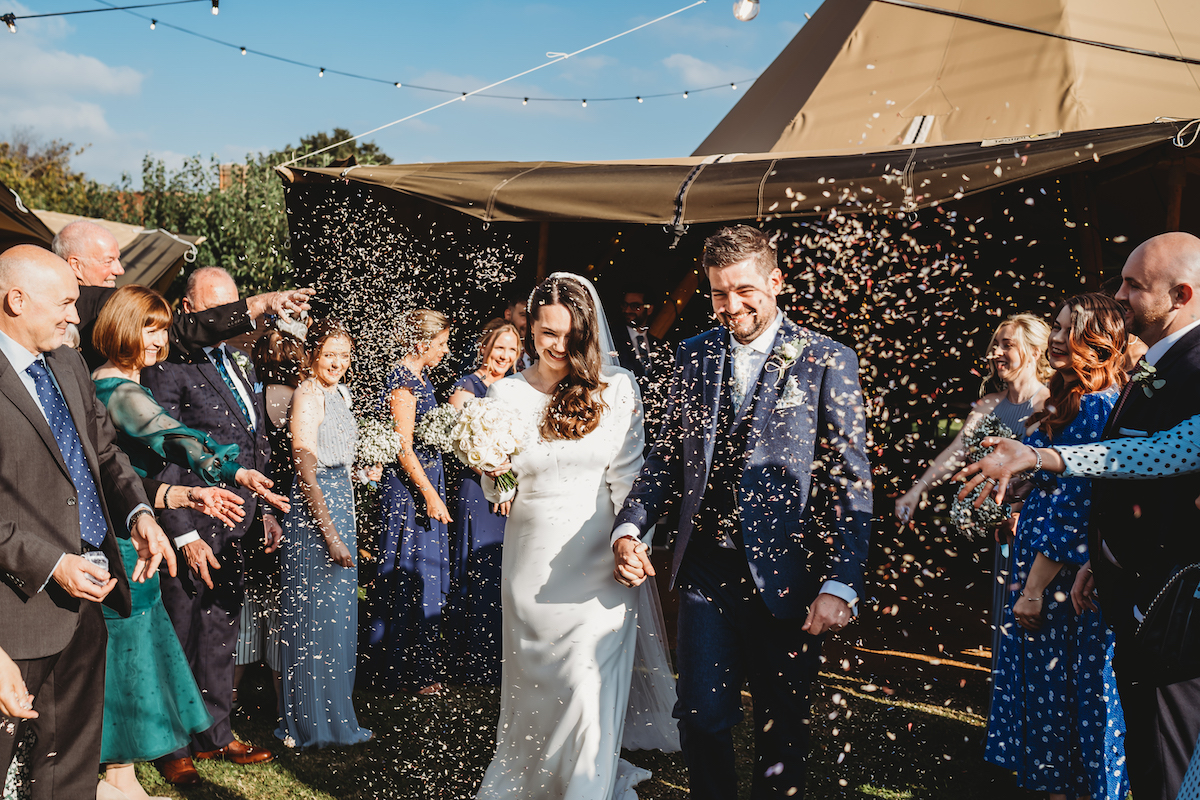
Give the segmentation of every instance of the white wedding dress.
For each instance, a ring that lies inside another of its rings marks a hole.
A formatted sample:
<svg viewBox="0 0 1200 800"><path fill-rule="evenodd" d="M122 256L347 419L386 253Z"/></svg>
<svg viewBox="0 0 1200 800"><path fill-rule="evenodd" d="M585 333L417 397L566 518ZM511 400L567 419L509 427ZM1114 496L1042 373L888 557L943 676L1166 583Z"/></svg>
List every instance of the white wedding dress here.
<svg viewBox="0 0 1200 800"><path fill-rule="evenodd" d="M647 608L652 580L633 590L614 581L610 537L614 520L641 467L644 438L640 402L631 373L618 367L604 366L602 398L608 407L598 427L580 440L542 440L537 431L549 399L517 374L494 383L487 394L516 408L528 426L526 447L511 459L519 484L505 530L502 571L503 639L502 696L495 754L476 797L490 799L637 800L632 786L651 775L619 758L626 717L637 721L639 747L646 747L648 731L662 749L677 750L677 733L669 712L674 690L661 641L638 644L638 607ZM661 663L650 670L659 680L657 709L628 709L636 649L662 651ZM493 483L483 479L490 501L500 499Z"/></svg>

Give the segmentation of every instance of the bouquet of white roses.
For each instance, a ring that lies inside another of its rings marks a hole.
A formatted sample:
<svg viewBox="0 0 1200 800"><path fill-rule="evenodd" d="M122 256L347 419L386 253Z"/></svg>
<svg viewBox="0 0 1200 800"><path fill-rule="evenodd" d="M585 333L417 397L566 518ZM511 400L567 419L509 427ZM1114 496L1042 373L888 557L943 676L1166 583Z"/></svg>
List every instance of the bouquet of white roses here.
<svg viewBox="0 0 1200 800"><path fill-rule="evenodd" d="M494 471L521 451L525 443L525 435L520 418L515 409L500 401L489 398L468 400L450 432L454 452L463 463L482 472ZM509 491L517 485L517 479L510 470L494 479L497 487L504 491Z"/></svg>
<svg viewBox="0 0 1200 800"><path fill-rule="evenodd" d="M444 403L427 412L416 425L414 429L414 437L431 449L441 453L446 454L454 452L455 439L452 432L459 418L460 411L448 403Z"/></svg>

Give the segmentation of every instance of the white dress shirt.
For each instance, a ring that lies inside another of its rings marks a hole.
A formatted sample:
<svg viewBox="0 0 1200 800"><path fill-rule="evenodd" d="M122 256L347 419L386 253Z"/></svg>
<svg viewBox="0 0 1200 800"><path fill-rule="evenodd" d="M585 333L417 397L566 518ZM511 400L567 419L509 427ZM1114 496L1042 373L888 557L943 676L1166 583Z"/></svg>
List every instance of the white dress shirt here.
<svg viewBox="0 0 1200 800"><path fill-rule="evenodd" d="M222 360L231 379L246 408L249 418L250 428L257 428L253 398L240 375L240 369L236 368L229 354L228 348L223 344L215 347L204 347L204 352L215 365L218 359Z"/></svg>

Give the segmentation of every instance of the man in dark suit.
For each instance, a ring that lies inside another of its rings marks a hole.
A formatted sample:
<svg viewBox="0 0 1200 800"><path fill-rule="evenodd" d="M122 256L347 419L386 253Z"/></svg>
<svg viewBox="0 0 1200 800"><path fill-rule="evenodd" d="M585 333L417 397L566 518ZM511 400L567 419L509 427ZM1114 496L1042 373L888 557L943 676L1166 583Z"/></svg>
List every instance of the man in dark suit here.
<svg viewBox="0 0 1200 800"><path fill-rule="evenodd" d="M95 797L100 754L107 633L99 605L103 601L123 615L130 614L130 593L115 535L130 535L139 555L134 580L145 580L164 558L171 574L176 567L173 553L146 500L141 481L117 446L115 433L79 353L61 346L68 324L77 321L74 305L78 291L69 267L50 251L23 244L0 254L0 414L6 425L0 450L0 603L0 645L15 661L39 715L30 722L38 739L29 761L33 798ZM0 765L6 772L22 727L0 729ZM84 556L94 550L106 556L110 569L103 569Z"/></svg>
<svg viewBox="0 0 1200 800"><path fill-rule="evenodd" d="M223 758L243 765L271 760L271 751L235 740L230 724L238 623L244 597L242 539L247 535L265 537L273 549L282 535L277 521L256 495L239 486L230 488L244 498L245 519L232 529L189 508L163 512L163 524L186 559L191 571L162 582L163 600L215 723L209 729L193 736L190 750L183 748L158 762L166 778L173 783L194 783L199 779L191 759ZM142 381L171 416L190 427L210 433L216 441L240 445L239 464L266 473L270 455L261 387L247 361L245 371L238 362L245 354L230 352L225 345L194 350L186 363L161 363L143 371ZM186 314L237 301L237 286L226 271L208 266L195 271L189 279L183 303ZM201 485L199 478L175 465L169 465L157 477L172 484Z"/></svg>
<svg viewBox="0 0 1200 800"><path fill-rule="evenodd" d="M617 350L619 365L632 372L640 382L655 371L654 355L665 346L662 340L650 333L648 327L652 307L645 302L645 293L639 290L630 289L623 294L620 305L622 313L621 324L613 326L613 337ZM645 392L643 387L643 400L645 400Z"/></svg>
<svg viewBox="0 0 1200 800"><path fill-rule="evenodd" d="M724 325L684 342L678 350L663 430L672 433L656 442L617 519L613 534L616 579L632 587L654 573L641 537L660 516L672 495L683 497L671 581L681 591L678 630L678 702L675 709L693 797L733 800L737 795L731 728L742 718L741 687L746 680L754 697L756 759L751 797L803 797L810 708L808 693L818 669L822 633L839 630L852 620L852 607L862 593L872 505L870 465L865 450L865 421L855 353L848 348L789 321L775 305L783 281L774 246L765 234L746 225L720 230L706 241L702 264L711 285L713 309Z"/></svg>
<svg viewBox="0 0 1200 800"><path fill-rule="evenodd" d="M51 249L70 266L80 286L80 294L77 304L81 347L89 366L94 370L106 360L92 345L92 332L96 318L115 290L116 278L124 273L117 241L108 230L87 220L78 220L67 225L54 238ZM262 294L202 311L176 312L170 331L171 354L177 360L197 348L214 345L225 340L254 330L258 320L267 315L297 314L306 309L315 290L304 288Z"/></svg>

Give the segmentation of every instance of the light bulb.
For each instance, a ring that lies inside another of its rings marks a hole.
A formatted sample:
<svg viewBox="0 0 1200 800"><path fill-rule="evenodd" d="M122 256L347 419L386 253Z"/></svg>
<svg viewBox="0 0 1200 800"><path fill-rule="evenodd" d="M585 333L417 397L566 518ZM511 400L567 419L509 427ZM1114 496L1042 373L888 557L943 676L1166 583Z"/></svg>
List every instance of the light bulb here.
<svg viewBox="0 0 1200 800"><path fill-rule="evenodd" d="M586 108L587 106L587 101L588 100L584 99L582 101L582 107Z"/></svg>
<svg viewBox="0 0 1200 800"><path fill-rule="evenodd" d="M523 99L523 101L522 105L524 106L528 104L529 98L528 99L527 97Z"/></svg>
<svg viewBox="0 0 1200 800"><path fill-rule="evenodd" d="M11 33L17 33L17 27L15 23L15 16L12 12L4 15L0 18L7 26Z"/></svg>
<svg viewBox="0 0 1200 800"><path fill-rule="evenodd" d="M248 54L247 53L247 49L244 47L240 47L240 51L243 56Z"/></svg>
<svg viewBox="0 0 1200 800"><path fill-rule="evenodd" d="M325 73L325 68L320 66L319 71L319 77L323 77Z"/></svg>
<svg viewBox="0 0 1200 800"><path fill-rule="evenodd" d="M212 4L212 8L211 10L213 15L219 15L219 0L211 0Z"/></svg>
<svg viewBox="0 0 1200 800"><path fill-rule="evenodd" d="M687 91L686 90L683 94L683 98L686 99L689 97L689 92Z"/></svg>
<svg viewBox="0 0 1200 800"><path fill-rule="evenodd" d="M736 0L733 6L733 12L736 19L744 22L752 20L758 15L760 5L759 0Z"/></svg>
<svg viewBox="0 0 1200 800"><path fill-rule="evenodd" d="M730 85L732 90L737 90L737 86L736 83L731 83Z"/></svg>
<svg viewBox="0 0 1200 800"><path fill-rule="evenodd" d="M155 30L157 21L156 19L152 19L150 23L150 28L151 30Z"/></svg>
<svg viewBox="0 0 1200 800"><path fill-rule="evenodd" d="M639 96L636 98L638 103L643 103L643 98Z"/></svg>
<svg viewBox="0 0 1200 800"><path fill-rule="evenodd" d="M402 86L401 82L395 82L394 85L397 88L401 88Z"/></svg>

